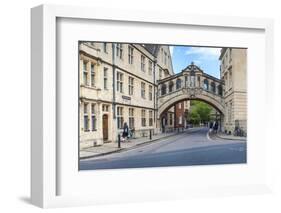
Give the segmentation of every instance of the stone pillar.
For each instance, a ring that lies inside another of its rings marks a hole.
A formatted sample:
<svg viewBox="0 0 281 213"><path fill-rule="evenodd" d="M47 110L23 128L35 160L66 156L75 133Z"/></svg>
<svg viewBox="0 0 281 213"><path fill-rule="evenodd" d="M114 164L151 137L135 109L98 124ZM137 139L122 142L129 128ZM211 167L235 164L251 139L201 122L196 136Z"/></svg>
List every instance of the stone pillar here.
<svg viewBox="0 0 281 213"><path fill-rule="evenodd" d="M103 89L103 72L102 65L100 61L96 61L98 62L95 65L95 84L96 88L101 89Z"/></svg>
<svg viewBox="0 0 281 213"><path fill-rule="evenodd" d="M114 109L113 109L111 114L112 114L111 121L112 123L111 122L112 128L111 126L112 134L112 142L117 142L118 133L117 122L117 117L114 118L116 119L112 119L113 118L114 114L114 110L115 111L117 110L117 106L116 105L112 106L116 108ZM123 113L124 115L124 112Z"/></svg>
<svg viewBox="0 0 281 213"><path fill-rule="evenodd" d="M79 85L82 85L83 83L83 60L81 58L81 54L80 56L79 71L80 80Z"/></svg>
<svg viewBox="0 0 281 213"><path fill-rule="evenodd" d="M221 115L221 132L224 132L225 130L225 119L227 117L222 114Z"/></svg>
<svg viewBox="0 0 281 213"><path fill-rule="evenodd" d="M194 76L195 80L194 78L195 84L195 88L197 88L201 85L200 84L198 81L198 74L195 74Z"/></svg>
<svg viewBox="0 0 281 213"><path fill-rule="evenodd" d="M186 76L186 88L190 88L190 79L188 73Z"/></svg>
<svg viewBox="0 0 281 213"><path fill-rule="evenodd" d="M112 110L110 104L109 106L109 110L107 114L108 116L108 140L111 141L113 140L112 133L113 135L112 126L112 121L113 123L112 114Z"/></svg>
<svg viewBox="0 0 281 213"><path fill-rule="evenodd" d="M103 125L102 118L103 114L102 109L102 104L101 102L97 102L96 111L96 117L97 121L96 119L97 124L96 122L97 128L97 145L100 145L104 143L103 140Z"/></svg>
<svg viewBox="0 0 281 213"><path fill-rule="evenodd" d="M90 80L91 76L90 72L91 68L91 63L92 62L88 61L86 66L87 68L87 86L90 86L91 82L91 78Z"/></svg>
<svg viewBox="0 0 281 213"><path fill-rule="evenodd" d="M200 88L202 88L203 90L204 86L204 79L202 75L200 75Z"/></svg>
<svg viewBox="0 0 281 213"><path fill-rule="evenodd" d="M160 133L161 123L160 117L159 119L158 116L155 123L156 125L156 133Z"/></svg>
<svg viewBox="0 0 281 213"><path fill-rule="evenodd" d="M80 123L79 128L79 137L80 147L81 145L83 141L82 142L82 138L83 130L82 132L83 126L83 118L84 120L83 113L83 103L82 99L79 99L79 115L80 113L79 119L80 117L79 121L79 125Z"/></svg>

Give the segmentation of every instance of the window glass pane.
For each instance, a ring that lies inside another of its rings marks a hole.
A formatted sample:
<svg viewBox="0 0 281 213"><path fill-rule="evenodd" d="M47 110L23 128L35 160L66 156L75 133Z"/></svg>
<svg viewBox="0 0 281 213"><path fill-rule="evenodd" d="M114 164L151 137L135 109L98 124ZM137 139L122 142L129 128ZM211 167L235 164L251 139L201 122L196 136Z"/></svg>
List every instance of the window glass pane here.
<svg viewBox="0 0 281 213"><path fill-rule="evenodd" d="M92 131L96 130L96 118L93 114L92 119Z"/></svg>
<svg viewBox="0 0 281 213"><path fill-rule="evenodd" d="M84 115L84 131L88 131L89 127L88 126L88 115Z"/></svg>

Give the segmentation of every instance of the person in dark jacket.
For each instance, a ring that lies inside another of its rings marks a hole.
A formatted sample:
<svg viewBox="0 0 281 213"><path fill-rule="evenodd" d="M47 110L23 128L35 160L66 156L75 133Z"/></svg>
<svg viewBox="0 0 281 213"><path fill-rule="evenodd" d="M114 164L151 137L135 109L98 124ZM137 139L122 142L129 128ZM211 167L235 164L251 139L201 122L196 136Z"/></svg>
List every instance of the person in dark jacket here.
<svg viewBox="0 0 281 213"><path fill-rule="evenodd" d="M213 122L211 121L209 125L209 128L212 129L213 127Z"/></svg>
<svg viewBox="0 0 281 213"><path fill-rule="evenodd" d="M126 122L125 121L123 128L123 132L122 136L125 140L128 136L129 130L129 128Z"/></svg>
<svg viewBox="0 0 281 213"><path fill-rule="evenodd" d="M213 128L215 133L217 133L218 127L218 121L215 121Z"/></svg>

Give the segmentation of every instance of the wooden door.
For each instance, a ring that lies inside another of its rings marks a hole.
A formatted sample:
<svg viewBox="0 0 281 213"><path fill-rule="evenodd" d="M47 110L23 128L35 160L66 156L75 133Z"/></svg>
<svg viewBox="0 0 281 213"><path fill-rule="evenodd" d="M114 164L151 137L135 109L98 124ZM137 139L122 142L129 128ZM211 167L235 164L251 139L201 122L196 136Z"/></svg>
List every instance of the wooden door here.
<svg viewBox="0 0 281 213"><path fill-rule="evenodd" d="M108 115L104 114L106 115L103 115L103 140L106 141L108 140Z"/></svg>

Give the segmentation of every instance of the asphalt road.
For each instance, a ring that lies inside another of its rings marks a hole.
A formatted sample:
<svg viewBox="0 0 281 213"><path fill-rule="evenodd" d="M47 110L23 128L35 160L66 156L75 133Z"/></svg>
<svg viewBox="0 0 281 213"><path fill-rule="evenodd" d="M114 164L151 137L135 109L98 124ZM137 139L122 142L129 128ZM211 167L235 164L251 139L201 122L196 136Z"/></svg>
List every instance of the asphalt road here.
<svg viewBox="0 0 281 213"><path fill-rule="evenodd" d="M197 128L176 136L130 150L122 152L84 160L80 160L80 170L105 169L135 168L154 167L179 166L202 165L225 164L231 164L246 163L246 141L226 140L215 138L209 139L207 136L208 128Z"/></svg>

